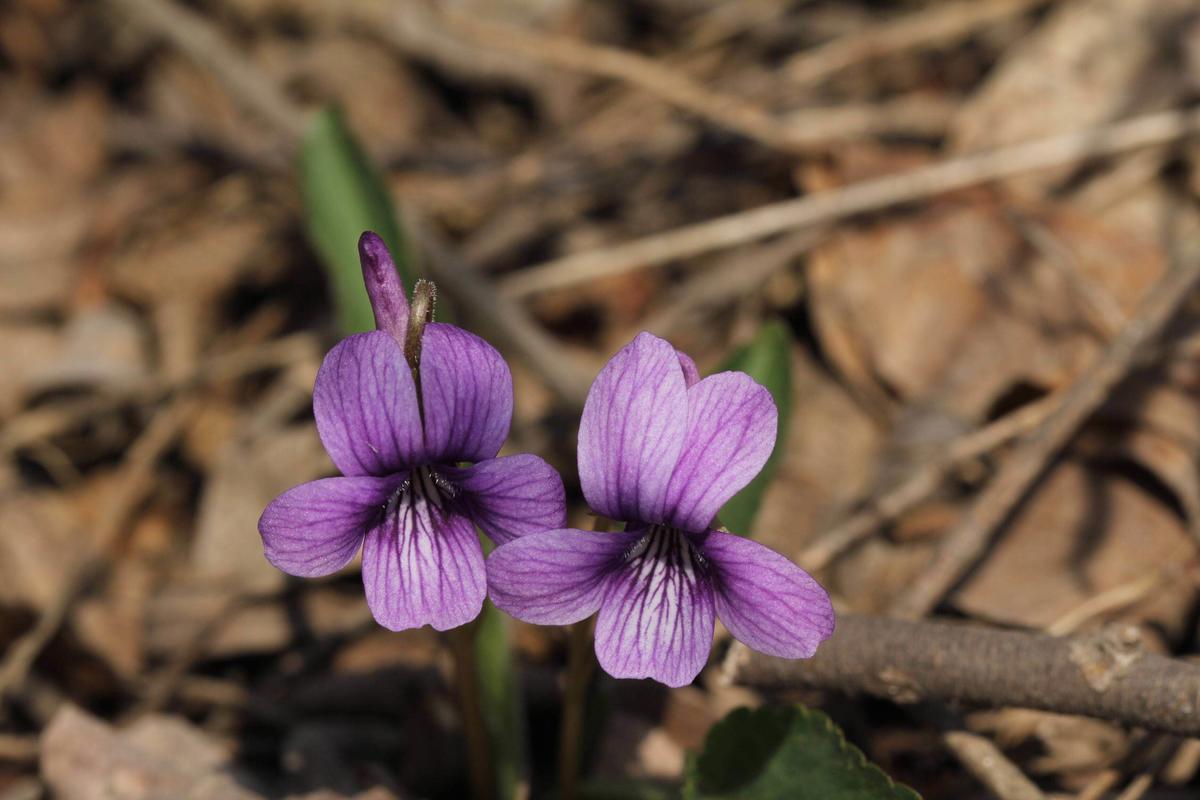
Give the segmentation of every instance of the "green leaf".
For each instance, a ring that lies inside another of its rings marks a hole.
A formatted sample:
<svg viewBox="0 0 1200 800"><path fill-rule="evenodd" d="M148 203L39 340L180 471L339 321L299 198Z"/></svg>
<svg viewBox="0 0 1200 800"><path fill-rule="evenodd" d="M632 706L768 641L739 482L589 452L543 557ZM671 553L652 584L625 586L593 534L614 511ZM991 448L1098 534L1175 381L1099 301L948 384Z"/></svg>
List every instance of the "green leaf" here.
<svg viewBox="0 0 1200 800"><path fill-rule="evenodd" d="M742 800L921 800L916 791L892 781L883 771L866 760L862 752L847 742L839 728L824 714L798 705L735 710L714 726L707 736L703 752L688 764L684 800L719 800L727 797Z"/></svg>
<svg viewBox="0 0 1200 800"><path fill-rule="evenodd" d="M389 246L405 287L410 291L417 276L414 262L403 239L396 212L383 181L337 110L328 108L315 117L306 135L299 163L306 217L306 231L316 248L334 294L340 327L345 334L374 329L374 317L363 283L356 244L363 231L374 230ZM476 664L482 710L491 743L499 798L507 800L518 797L527 781L523 711L510 644L507 619L488 602L473 628ZM438 303L438 318L447 319L446 304Z"/></svg>
<svg viewBox="0 0 1200 800"><path fill-rule="evenodd" d="M527 733L524 721L524 703L511 643L509 619L486 599L481 614L473 624L476 672L479 683L481 709L488 730L499 800L515 800L528 794L528 754L526 750ZM490 540L480 533L479 538L485 557L494 547Z"/></svg>
<svg viewBox="0 0 1200 800"><path fill-rule="evenodd" d="M326 109L315 116L305 136L299 166L306 217L306 230L319 255L334 295L340 326L345 333L374 330L373 315L363 285L357 250L358 237L366 230L376 231L389 246L406 287L411 288L415 277L412 260L406 250L395 210L383 181L337 110Z"/></svg>
<svg viewBox="0 0 1200 800"><path fill-rule="evenodd" d="M767 463L756 478L725 504L719 515L720 522L731 532L749 536L767 488L775 474L779 458L786 443L792 400L791 353L793 339L787 327L782 321L777 320L765 324L749 344L732 355L722 364L718 371L735 370L747 373L770 391L779 412L778 431L775 447Z"/></svg>
<svg viewBox="0 0 1200 800"><path fill-rule="evenodd" d="M513 800L522 795L520 787L528 785L527 755L525 748L525 730L519 682L511 647L508 618L492 605L490 601L485 601L484 607L475 624L476 663L480 686L482 710L488 730L499 791L498 796L501 800Z"/></svg>

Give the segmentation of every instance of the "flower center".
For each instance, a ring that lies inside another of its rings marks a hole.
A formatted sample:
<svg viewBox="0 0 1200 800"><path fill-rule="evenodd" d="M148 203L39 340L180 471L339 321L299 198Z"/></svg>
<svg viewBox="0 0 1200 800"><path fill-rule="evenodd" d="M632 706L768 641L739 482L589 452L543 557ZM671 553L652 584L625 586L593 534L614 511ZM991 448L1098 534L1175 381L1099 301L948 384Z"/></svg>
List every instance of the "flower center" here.
<svg viewBox="0 0 1200 800"><path fill-rule="evenodd" d="M688 580L694 578L696 572L705 572L707 567L707 560L682 531L673 527L661 524L656 524L649 527L644 535L624 553L624 559L627 564L641 559L643 565L649 569L665 566L681 571Z"/></svg>
<svg viewBox="0 0 1200 800"><path fill-rule="evenodd" d="M405 480L393 492L389 498L386 510L388 514L394 513L400 505L416 506L422 504L429 504L440 510L444 509L446 500L452 500L457 494L457 488L443 476L431 467L426 465L412 469Z"/></svg>

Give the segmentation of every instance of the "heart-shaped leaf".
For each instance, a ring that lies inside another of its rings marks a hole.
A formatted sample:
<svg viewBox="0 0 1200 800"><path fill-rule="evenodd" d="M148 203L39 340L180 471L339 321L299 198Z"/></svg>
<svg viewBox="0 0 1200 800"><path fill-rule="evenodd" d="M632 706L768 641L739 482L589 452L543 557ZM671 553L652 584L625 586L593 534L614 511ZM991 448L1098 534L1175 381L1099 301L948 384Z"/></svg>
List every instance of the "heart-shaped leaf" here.
<svg viewBox="0 0 1200 800"><path fill-rule="evenodd" d="M799 706L736 709L711 729L702 752L689 763L684 794L686 800L921 800L915 791L892 781L884 772L867 760L861 751L846 741L842 732L825 714Z"/></svg>

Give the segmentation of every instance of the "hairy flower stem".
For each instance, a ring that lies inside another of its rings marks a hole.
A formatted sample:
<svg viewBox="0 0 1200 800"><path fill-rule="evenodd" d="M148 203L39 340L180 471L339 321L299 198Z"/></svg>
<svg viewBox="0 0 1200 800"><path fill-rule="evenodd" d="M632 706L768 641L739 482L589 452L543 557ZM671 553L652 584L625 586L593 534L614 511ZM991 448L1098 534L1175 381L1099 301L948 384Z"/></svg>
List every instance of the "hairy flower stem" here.
<svg viewBox="0 0 1200 800"><path fill-rule="evenodd" d="M568 656L563 705L563 714L560 732L559 771L561 800L577 800L583 748L584 724L590 683L596 664L592 646L594 617L572 624L568 630ZM600 516L594 524L594 530L603 532L609 530L612 521Z"/></svg>
<svg viewBox="0 0 1200 800"><path fill-rule="evenodd" d="M447 634L454 660L454 673L466 744L470 783L474 800L494 800L496 793L496 780L486 722L484 718L479 688L479 678L476 668L475 645L476 625L472 623L450 630Z"/></svg>

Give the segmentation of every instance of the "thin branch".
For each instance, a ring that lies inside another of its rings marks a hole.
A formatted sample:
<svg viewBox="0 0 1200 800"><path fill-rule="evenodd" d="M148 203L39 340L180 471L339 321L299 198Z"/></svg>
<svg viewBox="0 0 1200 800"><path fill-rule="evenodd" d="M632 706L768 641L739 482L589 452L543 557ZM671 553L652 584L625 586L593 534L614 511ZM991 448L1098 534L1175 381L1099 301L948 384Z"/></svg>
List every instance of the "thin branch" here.
<svg viewBox="0 0 1200 800"><path fill-rule="evenodd" d="M433 279L467 310L484 331L521 354L558 398L573 408L582 408L590 380L579 365L514 301L497 293L486 278L470 263L458 257L430 226L419 221L416 214L410 213L407 220L408 231L428 256L426 264Z"/></svg>
<svg viewBox="0 0 1200 800"><path fill-rule="evenodd" d="M980 457L1025 434L1042 424L1062 403L1067 393L1063 391L1027 404L978 430L965 434L949 443L940 454L908 475L903 481L870 500L852 515L823 531L798 555L797 560L808 571L818 571L825 568L843 553L860 543L888 522L900 516L934 493L942 484L947 474L960 465ZM1163 358L1178 359L1196 358L1200 341L1193 336L1160 348L1152 348L1137 359L1138 366L1145 366Z"/></svg>
<svg viewBox="0 0 1200 800"><path fill-rule="evenodd" d="M152 403L178 391L197 388L213 383L234 380L257 371L280 368L306 361L320 362L319 341L310 333L297 333L264 342L241 346L230 351L209 356L185 376L168 376L156 373L108 387L105 394L82 398L78 401L28 410L11 418L0 430L0 457L6 456L19 447L33 445L80 423L88 417L115 409L130 403Z"/></svg>
<svg viewBox="0 0 1200 800"><path fill-rule="evenodd" d="M65 622L71 609L90 584L103 570L135 507L145 500L155 485L154 476L158 461L174 442L185 424L199 407L195 397L185 397L177 400L159 411L139 437L126 452L113 488L106 496L106 504L101 510L95 533L95 554L78 557L57 594L41 612L35 624L8 648L0 665L0 698L21 687L34 662Z"/></svg>
<svg viewBox="0 0 1200 800"><path fill-rule="evenodd" d="M168 0L112 0L143 24L156 31L203 67L208 68L235 100L273 125L291 156L298 150L306 129L307 115L280 87L244 56L201 16ZM512 302L499 302L494 289L481 273L459 262L455 269L441 272L438 277L457 301L481 319L490 322L495 333L504 338L500 343L520 355L548 386L568 402L581 404L578 371L569 355L529 317L523 308ZM441 260L446 261L450 255L447 248L441 247Z"/></svg>
<svg viewBox="0 0 1200 800"><path fill-rule="evenodd" d="M936 491L950 471L958 465L979 457L1041 425L1061 403L1062 397L1051 395L1026 405L978 430L965 434L948 445L942 455L919 468L901 483L874 499L866 506L843 521L821 533L797 558L806 569L816 571L825 568L839 555L865 539L882 525L906 512Z"/></svg>
<svg viewBox="0 0 1200 800"><path fill-rule="evenodd" d="M1200 132L1200 110L1172 110L1140 116L1103 126L953 158L905 172L771 204L597 250L570 255L524 269L500 283L502 290L516 298L542 291L563 288L617 274L741 245L794 229L823 224L999 179L1172 142Z"/></svg>
<svg viewBox="0 0 1200 800"><path fill-rule="evenodd" d="M1046 795L988 738L963 730L946 731L941 738L947 747L964 766L1000 800L1046 800Z"/></svg>
<svg viewBox="0 0 1200 800"><path fill-rule="evenodd" d="M769 690L812 688L871 694L901 702L945 700L986 707L1020 707L1087 716L1191 737L1200 734L1200 665L1143 651L1135 627L1123 626L1084 636L1065 638L958 623L901 620L878 616L840 615L835 635L821 645L813 659L787 660L755 653L735 643L723 665L728 682Z"/></svg>
<svg viewBox="0 0 1200 800"><path fill-rule="evenodd" d="M274 81L229 43L214 26L197 13L177 4L160 0L110 0L141 24L165 37L173 45L211 73L239 103L261 118L287 139L293 149L303 140L308 122L307 113L283 93Z"/></svg>
<svg viewBox="0 0 1200 800"><path fill-rule="evenodd" d="M667 337L684 327L698 311L711 306L728 307L741 298L764 286L775 273L781 271L820 241L821 231L801 231L755 249L744 261L736 264L729 258L722 259L720 263L688 281L664 301L663 307L644 319L641 324L644 329Z"/></svg>
<svg viewBox="0 0 1200 800"><path fill-rule="evenodd" d="M454 32L469 40L478 48L503 51L567 70L622 81L663 99L675 106L726 129L734 131L774 149L797 152L799 142L793 138L790 127L769 113L738 98L711 90L679 71L665 66L656 60L615 48L585 42L577 39L524 29L444 10L442 16Z"/></svg>
<svg viewBox="0 0 1200 800"><path fill-rule="evenodd" d="M781 70L785 80L802 85L815 84L849 67L867 60L889 56L903 51L932 46L961 39L986 26L1000 22L1038 6L1046 4L1049 0L963 0L952 4L938 4L888 23L842 37L798 54L787 61Z"/></svg>
<svg viewBox="0 0 1200 800"><path fill-rule="evenodd" d="M915 618L927 615L980 558L997 530L1054 457L1083 423L1108 397L1111 391L1135 365L1140 350L1158 336L1200 280L1200 257L1194 257L1169 269L1145 295L1139 309L1084 375L1074 383L1063 397L1061 403L1002 465L994 479L975 500L963 518L941 543L934 561L897 600L892 610L894 617Z"/></svg>

